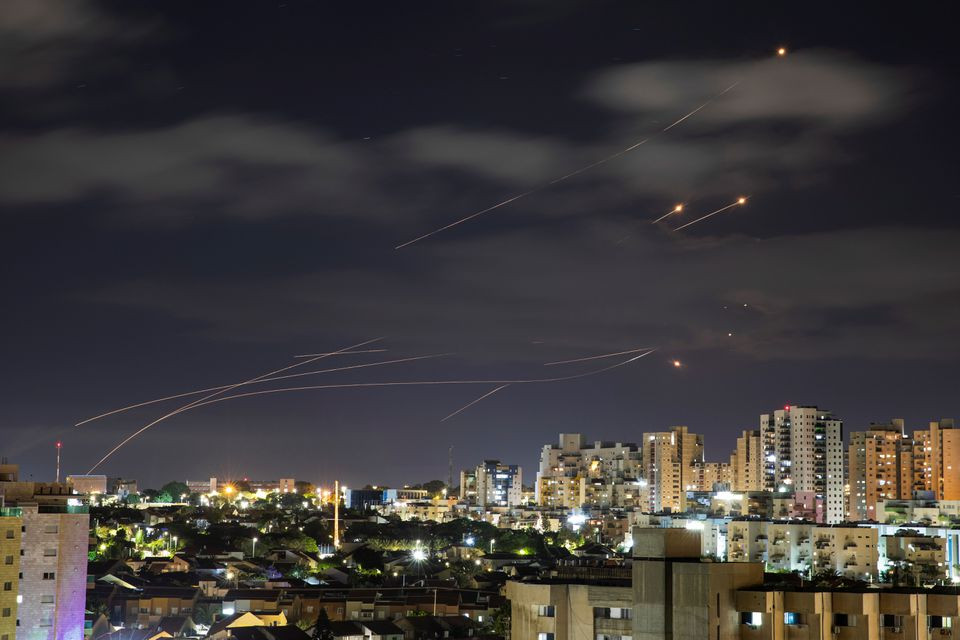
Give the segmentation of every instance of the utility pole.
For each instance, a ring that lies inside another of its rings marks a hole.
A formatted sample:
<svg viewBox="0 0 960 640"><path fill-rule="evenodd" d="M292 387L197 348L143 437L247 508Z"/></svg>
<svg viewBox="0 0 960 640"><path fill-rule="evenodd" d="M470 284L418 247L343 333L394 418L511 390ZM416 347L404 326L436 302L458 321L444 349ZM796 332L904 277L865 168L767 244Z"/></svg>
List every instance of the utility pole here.
<svg viewBox="0 0 960 640"><path fill-rule="evenodd" d="M334 534L333 541L335 550L339 549L340 544L339 531L339 506L340 496L339 481L335 480L334 503Z"/></svg>
<svg viewBox="0 0 960 640"><path fill-rule="evenodd" d="M56 483L60 483L61 456L62 442L57 440L56 445Z"/></svg>

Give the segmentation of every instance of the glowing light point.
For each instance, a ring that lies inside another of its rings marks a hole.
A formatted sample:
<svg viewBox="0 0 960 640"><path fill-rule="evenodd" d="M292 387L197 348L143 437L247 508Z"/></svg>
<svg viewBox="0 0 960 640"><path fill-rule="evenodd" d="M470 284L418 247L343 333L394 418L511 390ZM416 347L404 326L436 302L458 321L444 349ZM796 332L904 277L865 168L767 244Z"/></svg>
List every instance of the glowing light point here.
<svg viewBox="0 0 960 640"><path fill-rule="evenodd" d="M682 365L682 363L678 360L674 360L673 362L672 360L672 365L676 368L680 368Z"/></svg>
<svg viewBox="0 0 960 640"><path fill-rule="evenodd" d="M683 205L681 204L677 204L674 208L674 212L681 212L683 209Z"/></svg>
<svg viewBox="0 0 960 640"><path fill-rule="evenodd" d="M781 57L785 56L787 52L787 50L785 47L781 47L777 49L777 55Z"/></svg>
<svg viewBox="0 0 960 640"><path fill-rule="evenodd" d="M739 197L737 200L737 204L738 204L742 205L746 203L747 200L746 197Z"/></svg>

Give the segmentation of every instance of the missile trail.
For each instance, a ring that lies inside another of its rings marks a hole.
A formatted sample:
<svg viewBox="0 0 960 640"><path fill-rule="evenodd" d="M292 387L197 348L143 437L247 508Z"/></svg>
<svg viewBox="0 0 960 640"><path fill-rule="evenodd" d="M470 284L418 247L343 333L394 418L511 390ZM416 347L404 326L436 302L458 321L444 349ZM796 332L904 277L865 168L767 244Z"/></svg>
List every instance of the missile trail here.
<svg viewBox="0 0 960 640"><path fill-rule="evenodd" d="M78 426L119 413L137 408L170 400L244 385L269 382L299 377L344 371L413 361L447 356L452 354L444 353L412 357L325 369L286 375L263 378L252 382L248 381L237 384L224 385L177 394L135 404L113 410L84 420L73 425ZM326 354L313 354L317 357ZM356 351L343 353L361 353Z"/></svg>
<svg viewBox="0 0 960 640"><path fill-rule="evenodd" d="M544 366L549 366L587 361L637 353L641 351L646 351L650 349L650 347L644 347L635 349L613 353L604 354L580 358L544 363Z"/></svg>
<svg viewBox="0 0 960 640"><path fill-rule="evenodd" d="M325 353L302 354L292 356L295 358L308 358L317 356L338 355L364 354L375 353L380 353L388 351L388 349L370 349L366 350L354 350L341 353L343 354Z"/></svg>
<svg viewBox="0 0 960 640"><path fill-rule="evenodd" d="M546 189L552 186L617 158L636 149L651 140L675 127L705 108L711 103L737 86L739 80L712 97L696 108L670 124L661 130L623 149L601 159L552 180L542 185L513 196L498 203L452 222L394 247L395 250L399 250L469 221L479 216Z"/></svg>
<svg viewBox="0 0 960 640"><path fill-rule="evenodd" d="M683 211L683 204L678 204L672 209L668 212L656 219L651 222L651 224L655 224L660 222L665 219L669 216Z"/></svg>
<svg viewBox="0 0 960 640"><path fill-rule="evenodd" d="M620 362L598 369L574 375L550 378L502 380L452 380L430 381L398 381L317 385L260 390L219 397L214 397L220 393L212 394L169 413L147 424L125 438L98 461L87 473L90 474L112 455L132 440L147 430L166 419L183 412L203 406L240 398L269 394L313 390L386 387L397 386L485 385L501 385L547 383L560 382L593 376L627 365L654 352L657 349L653 348ZM264 374L263 378L271 374Z"/></svg>
<svg viewBox="0 0 960 640"><path fill-rule="evenodd" d="M488 397L509 386L509 384L506 384L499 386L477 398L441 419L440 422L444 422L483 400Z"/></svg>
<svg viewBox="0 0 960 640"><path fill-rule="evenodd" d="M174 415L188 410L221 394L232 390L244 384L248 384L279 373L328 357L328 355L321 355L267 373L217 391L185 405L160 417L125 439L104 456L90 469L89 474L98 467L114 453L137 435L152 426ZM329 355L336 355L354 348L365 346L383 339L382 337L365 341L330 353Z"/></svg>
<svg viewBox="0 0 960 640"><path fill-rule="evenodd" d="M678 231L688 227L736 206L741 206L745 204L747 199L745 197L741 197L731 204L727 205L676 228L672 231Z"/></svg>
<svg viewBox="0 0 960 640"><path fill-rule="evenodd" d="M579 374L560 377L533 379L508 379L462 380L418 381L399 381L356 383L349 383L268 389L241 393L217 398L197 404L197 407L229 400L252 396L295 391L398 386L430 386L453 385L502 385L548 383L555 383L593 376L624 366L650 354L654 352L655 348L628 359L603 368Z"/></svg>

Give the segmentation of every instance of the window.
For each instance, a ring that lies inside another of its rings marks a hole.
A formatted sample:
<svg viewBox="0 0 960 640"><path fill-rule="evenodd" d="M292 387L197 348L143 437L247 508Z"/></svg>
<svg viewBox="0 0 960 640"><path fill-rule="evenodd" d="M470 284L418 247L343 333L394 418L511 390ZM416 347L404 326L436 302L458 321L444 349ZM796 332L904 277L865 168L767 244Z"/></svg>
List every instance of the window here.
<svg viewBox="0 0 960 640"><path fill-rule="evenodd" d="M554 640L554 633L542 632L538 634L538 640Z"/></svg>
<svg viewBox="0 0 960 640"><path fill-rule="evenodd" d="M42 595L41 598L41 603L44 604L50 604L54 603L55 600L53 595Z"/></svg>
<svg viewBox="0 0 960 640"><path fill-rule="evenodd" d="M6 555L4 559L4 564L7 565L11 565L13 564L14 556L10 555Z"/></svg>
<svg viewBox="0 0 960 640"><path fill-rule="evenodd" d="M57 549L55 548L46 548L43 553L44 557L56 557L57 555Z"/></svg>
<svg viewBox="0 0 960 640"><path fill-rule="evenodd" d="M43 572L42 577L43 580L55 580L55 572Z"/></svg>
<svg viewBox="0 0 960 640"><path fill-rule="evenodd" d="M11 615L11 608L3 608L2 611L2 617L10 617Z"/></svg>
<svg viewBox="0 0 960 640"><path fill-rule="evenodd" d="M15 531L12 529L7 529L6 532L6 538L9 539L13 539L15 536Z"/></svg>
<svg viewBox="0 0 960 640"><path fill-rule="evenodd" d="M803 619L801 614L794 612L784 612L784 623L787 625L798 625L803 624Z"/></svg>
<svg viewBox="0 0 960 640"><path fill-rule="evenodd" d="M5 591L11 591L12 589L12 582L7 581L9 582L4 582L3 589Z"/></svg>
<svg viewBox="0 0 960 640"><path fill-rule="evenodd" d="M57 534L58 532L58 526L55 524L51 525L45 525L44 529L44 533L51 534Z"/></svg>
<svg viewBox="0 0 960 640"><path fill-rule="evenodd" d="M741 624L753 627L758 627L762 626L762 612L741 612Z"/></svg>
<svg viewBox="0 0 960 640"><path fill-rule="evenodd" d="M537 609L537 613L539 617L555 617L555 607L552 605L539 605Z"/></svg>
<svg viewBox="0 0 960 640"><path fill-rule="evenodd" d="M846 627L851 626L848 614L839 613L833 615L833 625L840 627Z"/></svg>

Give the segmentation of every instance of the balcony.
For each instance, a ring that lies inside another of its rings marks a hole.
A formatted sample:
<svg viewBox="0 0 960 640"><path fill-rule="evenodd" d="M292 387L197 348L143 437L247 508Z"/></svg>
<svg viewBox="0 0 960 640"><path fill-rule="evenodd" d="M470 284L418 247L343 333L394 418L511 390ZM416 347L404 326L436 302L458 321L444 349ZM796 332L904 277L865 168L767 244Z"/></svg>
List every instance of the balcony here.
<svg viewBox="0 0 960 640"><path fill-rule="evenodd" d="M854 548L858 547L858 544L854 541L846 541L843 547L846 551L846 549Z"/></svg>

